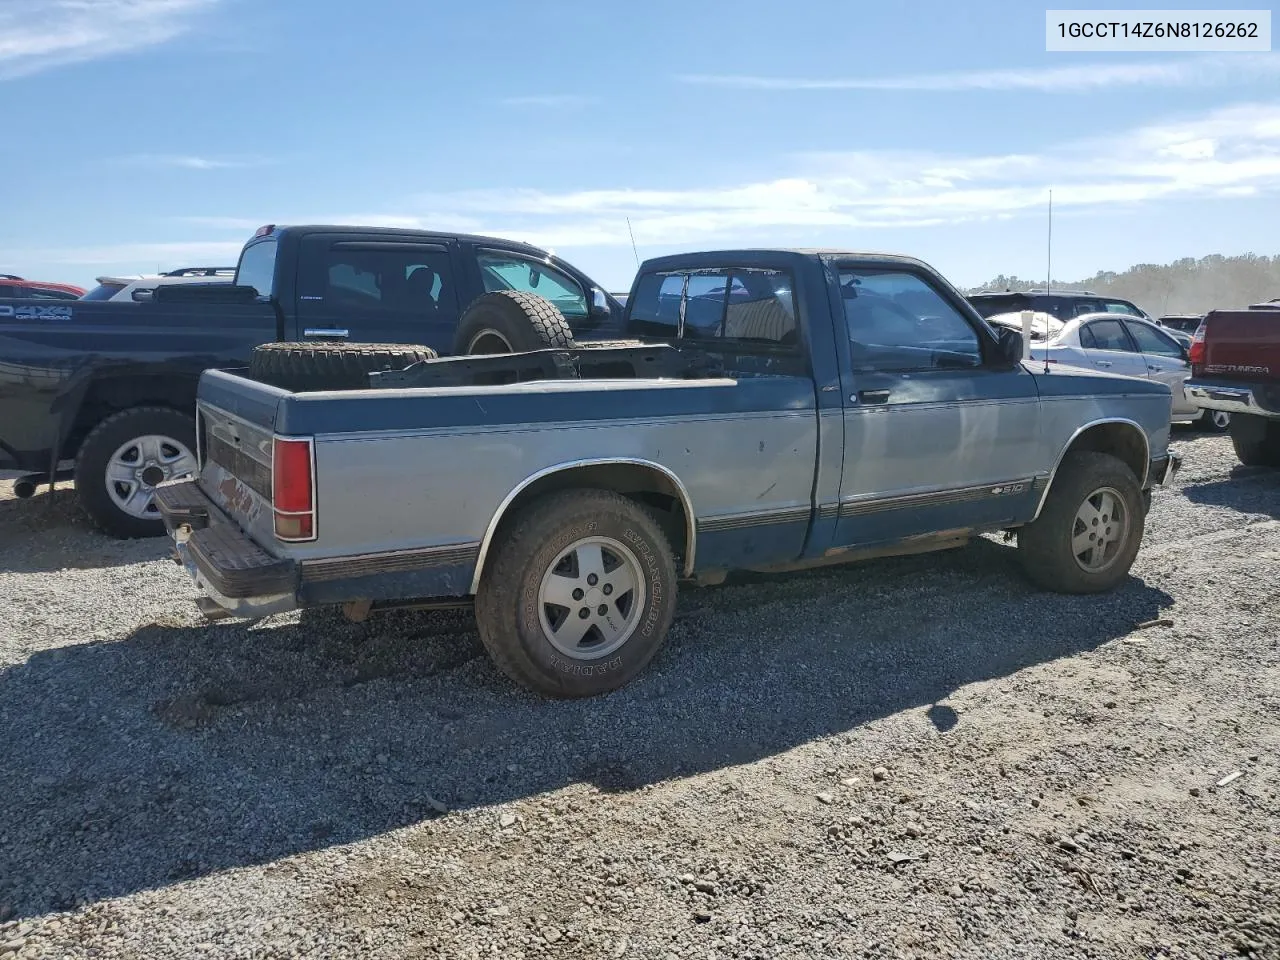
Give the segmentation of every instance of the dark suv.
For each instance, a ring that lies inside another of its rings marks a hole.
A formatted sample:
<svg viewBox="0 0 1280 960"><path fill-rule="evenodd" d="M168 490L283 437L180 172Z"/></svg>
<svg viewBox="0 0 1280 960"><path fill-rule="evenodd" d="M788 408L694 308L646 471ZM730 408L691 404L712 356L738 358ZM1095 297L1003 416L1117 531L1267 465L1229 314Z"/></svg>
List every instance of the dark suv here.
<svg viewBox="0 0 1280 960"><path fill-rule="evenodd" d="M1065 323L1080 315L1092 313L1116 313L1141 317L1148 320L1153 319L1130 301L1086 291L1056 290L1049 292L1034 289L1027 291L980 292L966 297L984 318L1006 313L1028 310L1047 313Z"/></svg>

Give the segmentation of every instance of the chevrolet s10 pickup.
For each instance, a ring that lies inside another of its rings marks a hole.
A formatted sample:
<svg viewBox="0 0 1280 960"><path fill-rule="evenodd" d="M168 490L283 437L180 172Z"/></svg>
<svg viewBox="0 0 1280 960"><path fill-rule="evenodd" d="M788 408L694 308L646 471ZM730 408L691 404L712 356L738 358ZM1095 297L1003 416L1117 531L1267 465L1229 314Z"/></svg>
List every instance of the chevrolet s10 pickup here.
<svg viewBox="0 0 1280 960"><path fill-rule="evenodd" d="M715 583L733 569L775 571L955 547L984 532L1015 531L1027 576L1040 587L1074 594L1109 590L1125 579L1141 543L1151 486L1168 482L1179 462L1168 450L1172 394L1164 383L1026 362L1017 331L994 332L951 284L914 258L829 251L752 250L688 254L645 261L625 302L625 340L487 357L427 359L401 370L371 373L365 390L287 389L233 371L204 372L197 393L197 476L158 487L158 507L207 615L255 618L307 606L339 604L357 621L378 607L473 602L481 639L497 665L515 681L547 696L596 695L627 683L655 657L671 624L678 582Z"/></svg>

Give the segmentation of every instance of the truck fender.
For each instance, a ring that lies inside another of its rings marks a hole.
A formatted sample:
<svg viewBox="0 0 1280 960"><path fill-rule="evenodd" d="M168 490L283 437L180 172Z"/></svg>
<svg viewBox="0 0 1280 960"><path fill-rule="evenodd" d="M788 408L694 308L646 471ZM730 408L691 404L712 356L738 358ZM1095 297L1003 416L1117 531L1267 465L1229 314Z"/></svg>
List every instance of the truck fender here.
<svg viewBox="0 0 1280 960"><path fill-rule="evenodd" d="M660 474L670 483L679 496L685 517L684 577L691 576L694 568L696 540L696 517L688 490L676 474L668 468L656 462L640 458L606 457L571 461L548 466L530 475L514 487L502 501L490 519L481 542L470 588L472 595L478 591L487 556L499 526L510 508L522 492L538 481L559 473L600 466L617 465L641 467Z"/></svg>
<svg viewBox="0 0 1280 960"><path fill-rule="evenodd" d="M1100 436L1104 431L1098 429L1118 426L1126 429L1122 435L1127 437L1134 432L1140 441L1142 453L1140 468L1134 470L1141 488L1145 488L1150 467L1150 443L1146 431L1137 423L1131 419L1115 417L1093 420L1077 428L1058 453L1037 506L1033 520L1039 517L1063 460L1079 442L1093 431L1099 435L1099 445L1091 443L1084 448L1112 454L1123 460L1132 468L1138 465L1131 461L1135 458L1124 456L1114 450L1114 444Z"/></svg>

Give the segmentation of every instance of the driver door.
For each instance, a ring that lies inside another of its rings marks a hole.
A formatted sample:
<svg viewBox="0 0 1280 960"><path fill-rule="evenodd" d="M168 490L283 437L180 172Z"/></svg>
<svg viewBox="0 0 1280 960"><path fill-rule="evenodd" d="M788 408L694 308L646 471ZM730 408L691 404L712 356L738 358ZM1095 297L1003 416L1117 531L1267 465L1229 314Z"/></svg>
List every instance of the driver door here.
<svg viewBox="0 0 1280 960"><path fill-rule="evenodd" d="M865 266L850 264L838 267L848 353L842 376L845 444L836 546L858 546L925 534L1029 519L1035 509L1035 479L1045 466L1038 461L1039 399L1034 377L1019 364L1010 369L997 362L994 339L958 301L953 291L940 289L929 275L903 266Z"/></svg>

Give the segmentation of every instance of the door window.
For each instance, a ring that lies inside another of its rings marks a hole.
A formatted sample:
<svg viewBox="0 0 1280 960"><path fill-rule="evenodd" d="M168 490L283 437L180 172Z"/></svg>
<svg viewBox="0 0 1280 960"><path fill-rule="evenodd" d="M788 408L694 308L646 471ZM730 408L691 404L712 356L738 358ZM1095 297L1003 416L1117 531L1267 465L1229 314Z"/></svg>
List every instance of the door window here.
<svg viewBox="0 0 1280 960"><path fill-rule="evenodd" d="M1108 319L1095 321L1082 327L1080 334L1081 347L1091 349L1130 352L1137 352L1121 321Z"/></svg>
<svg viewBox="0 0 1280 960"><path fill-rule="evenodd" d="M326 311L350 312L357 316L361 314L429 317L442 313L451 314L457 309L448 252L444 249L412 244L362 244L337 242L304 259L308 269L300 280L299 295L306 301L322 301Z"/></svg>
<svg viewBox="0 0 1280 960"><path fill-rule="evenodd" d="M940 293L922 278L906 270L841 269L839 278L854 371L906 371L973 368L981 365L982 358L977 331Z"/></svg>
<svg viewBox="0 0 1280 960"><path fill-rule="evenodd" d="M536 294L553 303L567 319L582 319L588 315L588 302L582 286L567 274L545 263L513 254L491 251L480 251L477 257L485 292L511 290Z"/></svg>
<svg viewBox="0 0 1280 960"><path fill-rule="evenodd" d="M1150 355L1157 355L1182 360L1184 355L1182 347L1171 338L1146 324L1131 322L1126 325L1142 353Z"/></svg>

